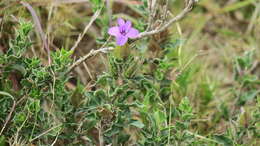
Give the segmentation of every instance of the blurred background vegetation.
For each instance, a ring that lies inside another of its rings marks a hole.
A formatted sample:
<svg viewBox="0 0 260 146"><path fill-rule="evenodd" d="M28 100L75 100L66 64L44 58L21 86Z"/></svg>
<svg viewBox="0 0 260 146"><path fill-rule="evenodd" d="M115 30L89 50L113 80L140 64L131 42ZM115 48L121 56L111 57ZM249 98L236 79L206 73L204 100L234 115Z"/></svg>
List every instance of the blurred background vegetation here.
<svg viewBox="0 0 260 146"><path fill-rule="evenodd" d="M188 97L196 117L192 119L190 129L196 133L206 136L214 134L214 139L225 145L260 145L260 79L260 0L199 0L191 13L181 21L175 24L164 32L154 36L150 39L141 40L137 43L138 49L132 53L136 55L140 55L139 51L141 55L152 60L159 58L159 67L143 70L144 74L153 74L158 80L162 75L169 80L173 81L173 94L172 101L169 99L161 99L165 102L180 103L183 97ZM47 37L47 41L51 51L54 52L62 48L68 49L72 47L77 39L78 34L82 33L85 27L96 9L94 0L25 0L32 6L40 20L40 23ZM102 13L90 28L85 36L72 56L72 59L75 60L86 54L92 49L96 49L102 46L108 38L107 29L114 24L115 20L120 17L131 20L136 28L141 31L144 30L147 15L143 8L145 0L111 0L109 4L105 4ZM9 40L15 37L15 29L20 19L22 19L33 22L33 19L29 11L17 0L0 0L0 53L4 53L9 47ZM70 82L66 83L66 87L71 90L76 90L79 81L82 84L84 89L92 89L93 85L101 74L108 70L108 62L107 55L101 54L90 59L74 70ZM47 53L43 50L43 45L38 28L34 26L34 30L30 35L33 46L27 51L26 56L31 57L36 56L40 58L44 65L48 65L48 60ZM182 0L170 0L169 8L174 16L181 11L184 6ZM113 45L111 40L109 45Z"/></svg>

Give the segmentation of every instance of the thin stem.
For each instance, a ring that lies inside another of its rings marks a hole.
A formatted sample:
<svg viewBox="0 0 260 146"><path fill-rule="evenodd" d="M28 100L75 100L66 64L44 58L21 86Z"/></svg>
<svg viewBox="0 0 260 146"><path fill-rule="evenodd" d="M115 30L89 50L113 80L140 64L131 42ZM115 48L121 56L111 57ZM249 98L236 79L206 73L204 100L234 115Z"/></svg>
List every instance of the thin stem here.
<svg viewBox="0 0 260 146"><path fill-rule="evenodd" d="M213 140L203 136L193 133L189 131L186 131L187 133L196 137L197 138L201 139L212 142L219 144L217 141Z"/></svg>
<svg viewBox="0 0 260 146"><path fill-rule="evenodd" d="M152 35L159 33L163 31L173 24L174 23L180 20L185 17L188 13L189 12L191 11L195 2L195 0L190 0L188 4L181 13L180 13L165 24L161 27L158 29L157 29L150 31L146 31L142 33L140 33L138 37L135 39L138 39Z"/></svg>
<svg viewBox="0 0 260 146"><path fill-rule="evenodd" d="M82 63L86 60L89 59L89 58L94 56L100 53L106 53L114 49L113 47L109 47L107 48L101 48L97 50L92 49L89 53L79 59L69 67L68 71L65 73L67 73L71 72L74 68Z"/></svg>
<svg viewBox="0 0 260 146"><path fill-rule="evenodd" d="M0 132L0 136L2 134L6 126L11 118L13 112L14 112L16 105L16 101L15 101L13 96L10 94L9 93L0 91L0 95L8 96L13 100L13 104L11 109L8 115L2 128Z"/></svg>
<svg viewBox="0 0 260 146"><path fill-rule="evenodd" d="M51 65L51 61L50 50L47 40L47 38L43 31L40 20L32 6L28 3L23 1L19 2L25 7L28 9L32 16L35 26L36 32L38 32L41 38L45 49L46 49L48 57L48 61L49 65Z"/></svg>
<svg viewBox="0 0 260 146"><path fill-rule="evenodd" d="M54 129L59 127L63 124L59 124L59 125L53 127L47 130L34 138L29 141L31 142L35 140L48 133Z"/></svg>
<svg viewBox="0 0 260 146"><path fill-rule="evenodd" d="M79 34L78 38L76 42L72 48L71 49L74 53L75 50L78 46L80 42L83 38L85 34L86 34L88 30L96 19L98 19L96 18L100 15L102 7L101 9L97 10L93 16L92 17L90 21L86 26L82 34Z"/></svg>

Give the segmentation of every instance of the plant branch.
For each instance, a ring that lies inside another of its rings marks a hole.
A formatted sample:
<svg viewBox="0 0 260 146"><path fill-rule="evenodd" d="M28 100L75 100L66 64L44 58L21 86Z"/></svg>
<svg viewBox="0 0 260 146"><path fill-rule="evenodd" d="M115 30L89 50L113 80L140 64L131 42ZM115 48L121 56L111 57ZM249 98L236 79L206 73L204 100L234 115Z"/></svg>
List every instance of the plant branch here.
<svg viewBox="0 0 260 146"><path fill-rule="evenodd" d="M187 130L186 129L186 133L187 133L194 136L194 137L208 141L213 142L219 144L217 141L213 140L203 136L193 133Z"/></svg>
<svg viewBox="0 0 260 146"><path fill-rule="evenodd" d="M78 46L80 42L83 38L86 33L90 27L100 14L102 8L98 10L97 10L93 16L92 17L89 23L88 22L88 26L87 24L83 32L84 33L79 34L78 38L76 42L72 48L71 49L74 53L75 50Z"/></svg>
<svg viewBox="0 0 260 146"><path fill-rule="evenodd" d="M100 53L106 53L114 49L113 47L109 47L107 48L101 48L97 50L92 49L89 53L79 59L69 67L68 71L65 73L67 73L71 72L74 68L82 63L89 58L94 56Z"/></svg>
<svg viewBox="0 0 260 146"><path fill-rule="evenodd" d="M59 127L63 125L62 124L58 124L60 125L57 125L45 131L34 138L28 141L30 141L31 142L35 140L48 133L54 129Z"/></svg>
<svg viewBox="0 0 260 146"><path fill-rule="evenodd" d="M0 91L0 95L8 96L9 97L13 100L13 104L11 109L8 115L2 128L0 132L0 134L1 136L6 126L11 118L12 114L14 111L16 106L16 102L13 96L10 94L9 93Z"/></svg>
<svg viewBox="0 0 260 146"><path fill-rule="evenodd" d="M195 2L195 0L189 0L187 5L183 10L183 11L178 14L178 15L171 19L162 26L160 28L149 31L147 31L140 33L138 37L136 38L138 39L152 35L159 33L163 31L173 24L174 23L180 20L186 16L192 9Z"/></svg>
<svg viewBox="0 0 260 146"><path fill-rule="evenodd" d="M152 22L156 14L157 4L157 0L150 0L152 1L148 0L148 9L149 15L148 22L148 26L146 30L146 31L150 30L150 29L152 26Z"/></svg>

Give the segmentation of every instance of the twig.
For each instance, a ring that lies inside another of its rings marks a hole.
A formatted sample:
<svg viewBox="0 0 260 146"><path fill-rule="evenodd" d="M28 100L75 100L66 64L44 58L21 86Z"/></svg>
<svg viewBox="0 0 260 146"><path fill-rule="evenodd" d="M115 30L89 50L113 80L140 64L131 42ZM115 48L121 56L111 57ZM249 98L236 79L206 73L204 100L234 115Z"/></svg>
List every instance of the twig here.
<svg viewBox="0 0 260 146"><path fill-rule="evenodd" d="M11 117L16 105L16 102L14 98L11 94L4 92L0 91L0 94L5 96L9 96L13 101L13 105L8 115L2 128L0 132L0 135L2 135L2 133L4 130L6 126L11 118Z"/></svg>
<svg viewBox="0 0 260 146"><path fill-rule="evenodd" d="M155 15L157 4L157 0L152 0L151 7L151 12L154 17Z"/></svg>
<svg viewBox="0 0 260 146"><path fill-rule="evenodd" d="M260 62L259 61L255 61L252 65L250 69L249 68L247 72L250 73L254 71L260 64Z"/></svg>
<svg viewBox="0 0 260 146"><path fill-rule="evenodd" d="M58 125L53 127L45 131L39 135L29 141L31 142L46 134L54 129L59 127L63 125L61 124Z"/></svg>
<svg viewBox="0 0 260 146"><path fill-rule="evenodd" d="M1 135L5 128L11 118L12 114L14 111L16 106L16 102L13 100L13 104L11 109L5 121L4 125L1 130L0 135Z"/></svg>
<svg viewBox="0 0 260 146"><path fill-rule="evenodd" d="M12 146L17 144L17 143L21 144L21 139L19 139L18 135L19 137L19 133L24 126L26 122L27 121L29 116L29 112L28 112L25 119L20 127L18 127L14 137L13 136L14 141L13 139L14 142L11 144L10 145Z"/></svg>
<svg viewBox="0 0 260 146"><path fill-rule="evenodd" d="M144 3L139 0L112 0L115 2L124 4L129 5L140 5Z"/></svg>
<svg viewBox="0 0 260 146"><path fill-rule="evenodd" d="M1 130L0 135L2 134L6 126L10 120L13 112L14 112L15 109L17 105L18 105L27 97L25 96L24 96L19 100L16 102L13 96L10 94L6 92L0 91L0 95L9 96L13 101L13 105L5 121L4 125Z"/></svg>
<svg viewBox="0 0 260 146"><path fill-rule="evenodd" d="M203 136L196 134L186 130L187 133L196 137L200 139L206 140L212 142L219 144L217 141L213 140Z"/></svg>
<svg viewBox="0 0 260 146"><path fill-rule="evenodd" d="M94 79L86 63L84 62L83 61L83 65L88 74L92 81Z"/></svg>
<svg viewBox="0 0 260 146"><path fill-rule="evenodd" d="M106 48L101 48L97 50L92 49L88 54L79 59L74 63L71 65L66 73L67 73L71 72L74 68L89 58L96 55L100 53L106 53L114 49L113 47L110 47Z"/></svg>
<svg viewBox="0 0 260 146"><path fill-rule="evenodd" d="M51 145L52 146L54 146L57 141L59 135L59 131L58 133L55 138L55 139Z"/></svg>
<svg viewBox="0 0 260 146"><path fill-rule="evenodd" d="M164 22L165 22L167 18L167 16L168 12L167 14L168 10L169 0L165 0L165 4L163 12L163 17L162 15L163 19L162 17L163 21Z"/></svg>
<svg viewBox="0 0 260 146"><path fill-rule="evenodd" d="M106 0L106 5L109 19L109 25L113 24L112 23L112 11L111 0Z"/></svg>
<svg viewBox="0 0 260 146"><path fill-rule="evenodd" d="M70 49L74 52L77 47L82 39L83 39L84 36L90 27L100 14L101 10L102 9L100 9L95 12L95 13L92 17L90 21L86 26L82 34L79 34L78 38L76 42L72 48Z"/></svg>
<svg viewBox="0 0 260 146"><path fill-rule="evenodd" d="M104 146L104 142L102 130L102 124L100 121L99 126L99 131L98 129L99 133L99 144L100 146Z"/></svg>
<svg viewBox="0 0 260 146"><path fill-rule="evenodd" d="M246 34L249 34L252 30L256 21L259 14L260 8L260 3L256 3L258 4L255 4L255 10L252 16L249 24L246 31Z"/></svg>
<svg viewBox="0 0 260 146"><path fill-rule="evenodd" d="M146 29L146 31L149 31L150 30L152 26L152 22L154 17L156 13L155 14L156 10L156 6L157 0L148 0L148 13L149 11L148 25Z"/></svg>
<svg viewBox="0 0 260 146"><path fill-rule="evenodd" d="M135 39L138 39L152 35L159 33L163 31L174 23L180 20L186 16L192 9L195 2L195 0L189 0L188 4L187 5L183 10L182 12L181 12L176 16L170 20L165 24L161 27L157 29L149 31L147 31L140 33L138 37Z"/></svg>
<svg viewBox="0 0 260 146"><path fill-rule="evenodd" d="M56 4L65 4L76 3L80 3L89 2L89 0L53 0L55 1L52 3Z"/></svg>
<svg viewBox="0 0 260 146"><path fill-rule="evenodd" d="M149 14L151 11L151 0L147 0L148 10Z"/></svg>
<svg viewBox="0 0 260 146"><path fill-rule="evenodd" d="M23 100L27 98L27 96L23 96L22 98L17 101L16 105L20 105L18 104L22 103Z"/></svg>
<svg viewBox="0 0 260 146"><path fill-rule="evenodd" d="M73 67L74 68L85 61L86 60L91 57L94 56L100 52L107 53L107 52L112 50L115 49L111 47L105 48L105 47L111 38L111 35L107 40L100 48L101 49L96 50L92 49L88 54L79 59L74 63L73 63L69 69L66 73L66 74L72 71ZM96 54L92 55L90 53L93 52L97 52Z"/></svg>
<svg viewBox="0 0 260 146"><path fill-rule="evenodd" d="M34 28L36 28L36 32L38 32L39 33L43 43L44 44L44 48L46 49L48 57L48 62L50 66L51 62L50 51L49 45L48 45L46 36L43 31L41 25L40 21L35 11L32 6L28 3L23 1L19 2L28 9L31 14L36 27Z"/></svg>

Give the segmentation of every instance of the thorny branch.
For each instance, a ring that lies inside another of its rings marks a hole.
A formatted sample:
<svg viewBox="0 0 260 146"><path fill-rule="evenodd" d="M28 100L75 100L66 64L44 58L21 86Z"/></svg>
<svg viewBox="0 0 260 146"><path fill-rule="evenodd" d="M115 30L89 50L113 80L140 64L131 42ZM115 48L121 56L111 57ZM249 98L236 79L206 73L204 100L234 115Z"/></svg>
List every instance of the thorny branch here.
<svg viewBox="0 0 260 146"><path fill-rule="evenodd" d="M153 20L156 14L157 8L158 10L157 0L148 0L148 9L149 13L148 26L145 32L140 33L138 37L135 39L140 39L146 37L159 33L163 31L169 27L174 23L180 20L186 16L192 9L194 5L197 0L187 0L186 3L186 7L176 16L167 21L167 15L166 17L168 11L167 10L164 10L163 19L165 20L161 20L162 24L160 24L159 28L157 28L150 30L152 27L154 21ZM87 54L81 58L79 59L71 65L67 73L71 72L74 68L82 63L89 58L98 54L99 53L106 53L114 49L113 47L105 48L101 47L100 49L96 50L93 49ZM168 0L166 2L165 9L167 9L168 1Z"/></svg>

